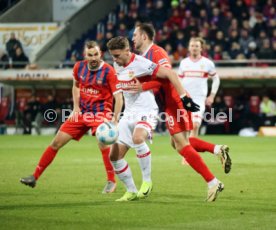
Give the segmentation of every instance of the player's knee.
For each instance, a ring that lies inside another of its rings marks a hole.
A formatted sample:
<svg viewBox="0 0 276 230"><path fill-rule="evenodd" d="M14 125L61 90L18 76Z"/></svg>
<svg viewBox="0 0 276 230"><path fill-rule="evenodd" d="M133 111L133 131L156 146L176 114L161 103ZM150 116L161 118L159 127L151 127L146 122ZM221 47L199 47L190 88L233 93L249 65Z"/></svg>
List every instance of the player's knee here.
<svg viewBox="0 0 276 230"><path fill-rule="evenodd" d="M51 144L51 147L55 150L59 150L63 145L60 141L56 140L53 140Z"/></svg>
<svg viewBox="0 0 276 230"><path fill-rule="evenodd" d="M144 142L145 140L146 139L142 136L134 135L132 138L134 144L140 144Z"/></svg>

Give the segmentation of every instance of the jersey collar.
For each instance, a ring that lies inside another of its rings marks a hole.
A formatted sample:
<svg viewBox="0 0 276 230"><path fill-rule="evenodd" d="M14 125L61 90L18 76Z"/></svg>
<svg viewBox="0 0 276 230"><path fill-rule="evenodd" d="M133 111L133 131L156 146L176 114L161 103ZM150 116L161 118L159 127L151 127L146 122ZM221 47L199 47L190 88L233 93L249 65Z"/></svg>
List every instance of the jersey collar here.
<svg viewBox="0 0 276 230"><path fill-rule="evenodd" d="M146 56L146 55L153 45L153 43L151 43L147 49L142 55L142 56Z"/></svg>
<svg viewBox="0 0 276 230"><path fill-rule="evenodd" d="M133 62L133 61L135 58L135 54L133 53L131 53L131 57L129 62L125 65L123 66L126 67L132 62Z"/></svg>

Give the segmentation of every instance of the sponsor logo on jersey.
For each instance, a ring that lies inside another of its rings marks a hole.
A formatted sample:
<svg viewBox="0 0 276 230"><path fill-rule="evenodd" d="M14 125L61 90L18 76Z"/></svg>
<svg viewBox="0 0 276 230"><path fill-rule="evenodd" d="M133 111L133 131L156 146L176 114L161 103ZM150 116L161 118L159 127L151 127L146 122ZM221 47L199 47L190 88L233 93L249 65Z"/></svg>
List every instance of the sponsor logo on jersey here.
<svg viewBox="0 0 276 230"><path fill-rule="evenodd" d="M92 88L82 88L81 91L86 94L95 95L100 93L100 91Z"/></svg>
<svg viewBox="0 0 276 230"><path fill-rule="evenodd" d="M204 77L205 72L201 72L193 71L189 72L191 71L186 71L184 75L186 76L184 77L200 77L198 78Z"/></svg>

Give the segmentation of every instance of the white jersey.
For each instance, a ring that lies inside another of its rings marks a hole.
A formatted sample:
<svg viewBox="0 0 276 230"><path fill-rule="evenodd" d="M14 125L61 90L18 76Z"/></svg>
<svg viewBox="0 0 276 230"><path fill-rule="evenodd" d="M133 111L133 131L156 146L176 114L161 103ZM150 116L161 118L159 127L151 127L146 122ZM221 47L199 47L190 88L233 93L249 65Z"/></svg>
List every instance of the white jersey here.
<svg viewBox="0 0 276 230"><path fill-rule="evenodd" d="M200 97L204 97L206 98L208 91L208 86L207 79L208 81L208 76L215 76L216 74L215 66L213 62L209 59L205 57L202 56L199 60L194 60L189 57L186 58L181 61L179 67L178 74L182 82L182 84L185 90L189 93L192 98Z"/></svg>
<svg viewBox="0 0 276 230"><path fill-rule="evenodd" d="M133 84L135 82L133 78L136 78L144 76L152 75L159 68L156 64L145 58L139 55L132 54L130 62L127 66L120 66L114 63L114 67L116 71L118 79L122 88L125 101L125 113L134 113L152 110L154 109L158 109L153 92L151 90L147 91L139 92L140 93L124 90L129 84Z"/></svg>

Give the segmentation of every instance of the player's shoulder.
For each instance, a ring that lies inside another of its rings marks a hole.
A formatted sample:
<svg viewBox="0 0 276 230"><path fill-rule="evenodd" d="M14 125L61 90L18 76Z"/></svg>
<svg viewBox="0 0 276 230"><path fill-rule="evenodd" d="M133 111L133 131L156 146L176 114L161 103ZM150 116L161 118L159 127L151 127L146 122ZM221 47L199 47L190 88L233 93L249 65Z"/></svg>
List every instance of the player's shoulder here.
<svg viewBox="0 0 276 230"><path fill-rule="evenodd" d="M151 48L151 49L154 53L167 54L165 50L161 47L155 44L153 44Z"/></svg>
<svg viewBox="0 0 276 230"><path fill-rule="evenodd" d="M187 58L183 58L180 62L180 65L184 64L191 61L189 57L185 57Z"/></svg>
<svg viewBox="0 0 276 230"><path fill-rule="evenodd" d="M214 65L214 62L210 59L208 57L202 56L202 61L210 65Z"/></svg>
<svg viewBox="0 0 276 230"><path fill-rule="evenodd" d="M86 66L88 62L86 61L88 60L82 60L75 62L74 67L74 68L78 68L81 67Z"/></svg>
<svg viewBox="0 0 276 230"><path fill-rule="evenodd" d="M108 63L106 62L103 63L103 68L106 69L111 69L109 70L114 71L114 67Z"/></svg>

